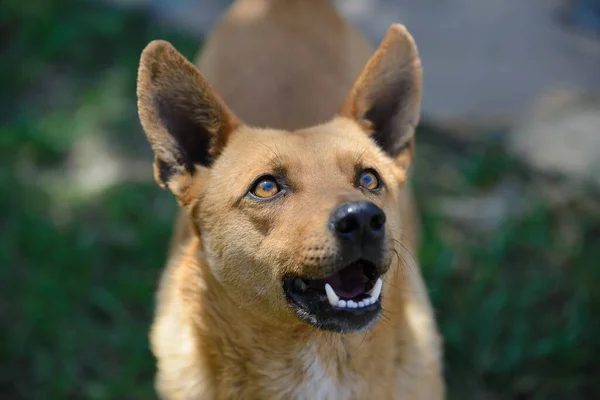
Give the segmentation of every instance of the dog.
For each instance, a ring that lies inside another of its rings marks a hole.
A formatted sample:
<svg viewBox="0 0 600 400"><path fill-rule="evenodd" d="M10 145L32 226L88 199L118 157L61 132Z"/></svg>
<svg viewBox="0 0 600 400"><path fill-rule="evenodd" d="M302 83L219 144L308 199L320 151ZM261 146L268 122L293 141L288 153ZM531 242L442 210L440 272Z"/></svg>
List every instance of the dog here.
<svg viewBox="0 0 600 400"><path fill-rule="evenodd" d="M173 192L180 206L166 266L157 293L156 313L149 337L157 363L156 389L162 399L442 399L445 395L442 367L442 341L415 257L418 235L418 218L407 181L414 154L414 133L420 117L422 67L415 42L403 25L392 25L375 52L366 39L325 0L236 0L209 35L196 65L186 59L169 42L154 40L142 51L137 84L139 119L154 153L154 175L158 185Z"/></svg>

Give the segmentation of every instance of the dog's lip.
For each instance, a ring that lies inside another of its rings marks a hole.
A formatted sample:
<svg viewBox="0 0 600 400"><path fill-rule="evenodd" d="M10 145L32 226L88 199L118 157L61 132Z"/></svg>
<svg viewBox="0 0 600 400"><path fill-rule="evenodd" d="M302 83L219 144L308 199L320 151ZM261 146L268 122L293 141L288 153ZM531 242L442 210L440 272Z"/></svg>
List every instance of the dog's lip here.
<svg viewBox="0 0 600 400"><path fill-rule="evenodd" d="M345 299L351 299L359 296L371 290L375 283L378 276L375 265L363 259L359 259L344 268L324 278L314 279L299 278L307 287L322 293L326 293L325 286L328 283L338 296Z"/></svg>
<svg viewBox="0 0 600 400"><path fill-rule="evenodd" d="M286 296L289 302L309 313L316 310L321 311L329 309L333 311L348 312L363 312L379 308L379 296L381 292L381 279L377 267L372 263L363 259L359 259L344 268L323 278L312 279L295 276L288 276L283 279L283 285Z"/></svg>
<svg viewBox="0 0 600 400"><path fill-rule="evenodd" d="M300 319L319 329L341 333L358 332L368 329L379 320L382 314L381 293L383 284L381 274L388 269L365 260L359 259L342 269L322 278L294 276L285 276L282 281L284 294L289 306Z"/></svg>

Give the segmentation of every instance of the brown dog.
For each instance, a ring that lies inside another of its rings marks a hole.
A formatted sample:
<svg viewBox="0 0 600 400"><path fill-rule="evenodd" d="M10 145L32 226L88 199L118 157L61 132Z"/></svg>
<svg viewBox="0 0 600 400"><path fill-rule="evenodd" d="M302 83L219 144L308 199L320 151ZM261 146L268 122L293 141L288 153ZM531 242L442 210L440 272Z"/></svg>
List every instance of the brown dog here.
<svg viewBox="0 0 600 400"><path fill-rule="evenodd" d="M183 210L178 219L167 268L161 282L151 340L158 363L157 390L165 399L441 399L445 393L441 373L441 345L430 304L414 257L416 224L406 180L414 149L414 131L419 119L421 88L421 66L414 40L400 24L392 26L374 56L366 41L323 0L237 0L208 40L199 64L202 74L167 42L153 41L142 53L137 92L140 119L155 154L155 177L160 186L172 190Z"/></svg>

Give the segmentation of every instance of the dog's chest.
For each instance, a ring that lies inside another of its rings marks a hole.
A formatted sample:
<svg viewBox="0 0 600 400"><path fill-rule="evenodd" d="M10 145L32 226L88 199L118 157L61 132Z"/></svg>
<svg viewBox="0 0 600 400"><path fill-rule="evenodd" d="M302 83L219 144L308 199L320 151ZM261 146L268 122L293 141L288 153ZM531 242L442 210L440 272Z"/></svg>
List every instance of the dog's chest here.
<svg viewBox="0 0 600 400"><path fill-rule="evenodd" d="M233 375L220 379L221 385L217 392L228 394L222 398L255 398L297 400L344 400L363 399L369 392L369 382L364 373L352 370L331 359L330 355L319 354L313 346L309 345L299 352L292 358L286 356L281 358L277 357L262 358L260 362L253 360L248 364L252 366L244 371L227 368ZM240 367L241 359L234 363Z"/></svg>
<svg viewBox="0 0 600 400"><path fill-rule="evenodd" d="M295 387L291 396L298 399L324 400L329 399L349 399L356 398L357 394L362 391L361 377L345 371L339 376L333 376L328 372L323 363L315 352L308 352L302 359L302 365L304 372L302 381Z"/></svg>

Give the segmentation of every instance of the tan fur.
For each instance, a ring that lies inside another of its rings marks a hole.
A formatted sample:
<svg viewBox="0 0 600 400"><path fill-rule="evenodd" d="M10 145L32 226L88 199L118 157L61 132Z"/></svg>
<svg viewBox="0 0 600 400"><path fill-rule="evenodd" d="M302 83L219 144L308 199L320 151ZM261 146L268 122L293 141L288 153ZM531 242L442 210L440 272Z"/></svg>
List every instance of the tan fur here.
<svg viewBox="0 0 600 400"><path fill-rule="evenodd" d="M416 215L406 180L414 149L414 127L418 124L421 87L421 66L414 41L401 25L393 25L375 55L363 37L341 18L325 0L237 0L210 35L198 63L201 74L166 42L152 42L143 52L139 70L138 103L141 122L155 153L155 175L159 184L172 190L182 207L171 244L169 260L157 294L156 315L151 334L152 349L158 361L157 390L164 399L443 399L444 387L441 375L441 345L428 297L416 261ZM384 277L383 302L384 318L365 333L340 334L321 331L300 320L286 305L280 279L287 272L319 277L330 273L337 246L324 224L332 210L339 202L364 199L366 195L351 185L356 164L376 167L387 186L381 195L368 197L386 212L390 268ZM282 200L260 205L243 196L256 175L283 169L292 184L291 194Z"/></svg>

